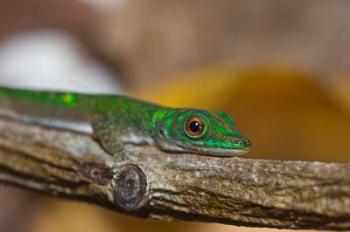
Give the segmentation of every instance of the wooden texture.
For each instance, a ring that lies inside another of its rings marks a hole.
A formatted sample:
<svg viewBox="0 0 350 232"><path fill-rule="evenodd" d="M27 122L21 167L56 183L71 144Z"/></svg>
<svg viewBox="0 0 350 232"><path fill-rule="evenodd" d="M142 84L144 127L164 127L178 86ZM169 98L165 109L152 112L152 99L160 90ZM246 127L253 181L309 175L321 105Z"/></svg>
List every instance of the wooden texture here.
<svg viewBox="0 0 350 232"><path fill-rule="evenodd" d="M88 202L92 202L119 212L136 216L164 220L180 219L192 221L213 222L254 227L288 228L299 229L350 230L350 164L291 161L259 160L240 158L223 158L185 154L168 154L151 147L127 145L128 158L124 160L112 157L104 152L94 138L87 135L24 124L4 118L0 118L0 181L52 195Z"/></svg>

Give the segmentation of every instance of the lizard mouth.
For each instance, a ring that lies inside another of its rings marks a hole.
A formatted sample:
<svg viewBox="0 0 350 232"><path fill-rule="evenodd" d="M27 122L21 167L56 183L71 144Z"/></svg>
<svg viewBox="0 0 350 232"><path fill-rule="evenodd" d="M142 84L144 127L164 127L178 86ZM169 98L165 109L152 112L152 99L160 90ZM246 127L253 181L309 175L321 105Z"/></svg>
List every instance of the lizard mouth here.
<svg viewBox="0 0 350 232"><path fill-rule="evenodd" d="M231 157L240 156L249 153L250 149L251 148L240 149L242 150L234 149L216 148L204 148L199 149L193 149L193 151L192 152L204 155L212 156L227 157Z"/></svg>
<svg viewBox="0 0 350 232"><path fill-rule="evenodd" d="M240 156L246 154L250 151L251 147L247 147L242 149L222 148L212 148L200 147L189 145L184 144L179 142L173 142L179 147L181 147L182 151L185 152L193 153L198 154L210 156L227 157L231 157Z"/></svg>
<svg viewBox="0 0 350 232"><path fill-rule="evenodd" d="M160 147L160 149L165 151L179 153L192 153L207 156L228 157L233 157L240 156L246 154L250 151L250 146L238 149L230 148L209 148L201 146L197 146L188 144L185 144L180 141L173 140L171 141L166 140L162 140L157 142Z"/></svg>

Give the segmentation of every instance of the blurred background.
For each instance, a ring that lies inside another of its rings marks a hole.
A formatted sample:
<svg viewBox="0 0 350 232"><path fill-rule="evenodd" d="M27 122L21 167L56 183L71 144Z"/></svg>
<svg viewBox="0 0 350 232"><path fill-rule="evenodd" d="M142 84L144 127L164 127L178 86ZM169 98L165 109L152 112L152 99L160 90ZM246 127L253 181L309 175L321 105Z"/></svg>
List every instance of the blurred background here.
<svg viewBox="0 0 350 232"><path fill-rule="evenodd" d="M295 1L282 0L248 1L225 0L209 1L181 0L175 1L141 0L0 0L0 85L27 88L125 94L166 105L184 107L189 106L225 110L233 116L240 129L253 143L253 151L246 157L255 158L344 162L350 160L350 29L350 1L343 0ZM142 220L124 216L92 205L51 198L0 184L0 231L56 232L61 231L82 231L86 232L103 231L216 231L220 232L237 231L275 231L267 229L253 229L211 224L181 222L169 223Z"/></svg>

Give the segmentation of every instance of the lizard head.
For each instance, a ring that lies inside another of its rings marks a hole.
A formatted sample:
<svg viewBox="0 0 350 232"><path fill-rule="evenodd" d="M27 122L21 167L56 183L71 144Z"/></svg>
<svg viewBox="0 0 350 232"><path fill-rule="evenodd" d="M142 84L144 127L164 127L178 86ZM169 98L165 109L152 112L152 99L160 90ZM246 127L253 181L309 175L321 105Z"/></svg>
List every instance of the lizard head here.
<svg viewBox="0 0 350 232"><path fill-rule="evenodd" d="M251 145L250 141L243 136L238 130L232 118L227 114L223 112L210 112L205 110L193 109L176 109L168 112L161 121L158 132L158 141L160 148L169 151L187 152L218 156L235 156L247 153L249 150Z"/></svg>

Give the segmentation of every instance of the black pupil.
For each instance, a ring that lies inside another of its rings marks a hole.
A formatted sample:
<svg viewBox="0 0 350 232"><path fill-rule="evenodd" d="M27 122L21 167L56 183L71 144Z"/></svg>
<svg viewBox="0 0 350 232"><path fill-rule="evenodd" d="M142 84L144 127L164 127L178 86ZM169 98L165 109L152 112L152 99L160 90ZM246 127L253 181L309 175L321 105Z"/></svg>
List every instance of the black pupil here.
<svg viewBox="0 0 350 232"><path fill-rule="evenodd" d="M200 122L196 121L194 121L190 123L189 128L193 133L201 132L203 130L203 126Z"/></svg>

